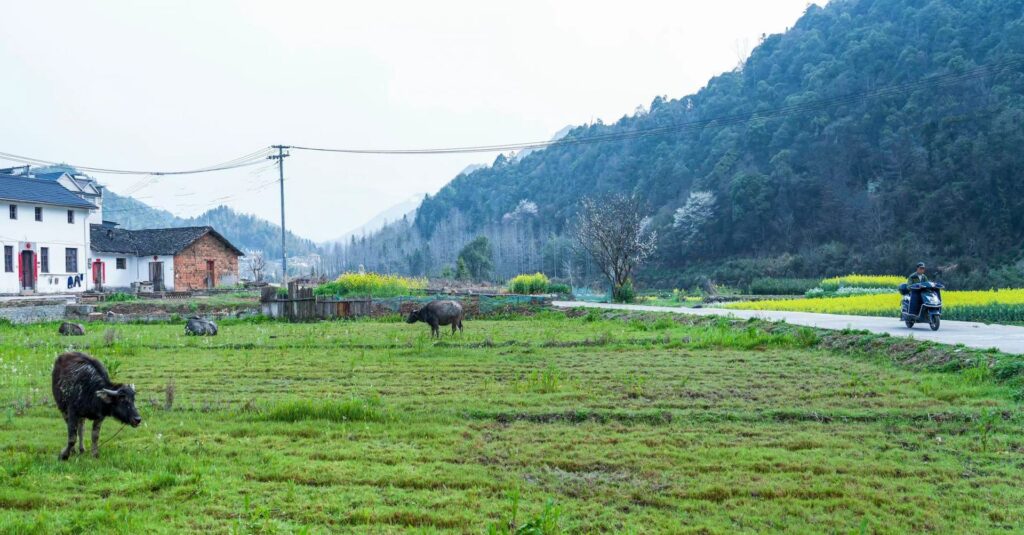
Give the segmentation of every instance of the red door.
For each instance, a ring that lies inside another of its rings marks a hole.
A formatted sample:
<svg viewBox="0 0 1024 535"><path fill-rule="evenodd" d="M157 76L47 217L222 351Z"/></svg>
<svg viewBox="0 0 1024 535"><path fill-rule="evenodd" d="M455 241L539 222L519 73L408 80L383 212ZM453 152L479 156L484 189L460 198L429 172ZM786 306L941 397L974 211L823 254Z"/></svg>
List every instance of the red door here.
<svg viewBox="0 0 1024 535"><path fill-rule="evenodd" d="M214 288L216 285L215 266L215 262L212 260L206 260L206 269L207 273L206 278L206 287L210 289Z"/></svg>
<svg viewBox="0 0 1024 535"><path fill-rule="evenodd" d="M92 266L92 276L94 285L96 289L102 289L102 287L105 282L105 263L99 260L95 260Z"/></svg>
<svg viewBox="0 0 1024 535"><path fill-rule="evenodd" d="M33 251L25 250L21 252L19 267L20 271L21 287L24 290L35 290L36 280L36 272L35 255Z"/></svg>

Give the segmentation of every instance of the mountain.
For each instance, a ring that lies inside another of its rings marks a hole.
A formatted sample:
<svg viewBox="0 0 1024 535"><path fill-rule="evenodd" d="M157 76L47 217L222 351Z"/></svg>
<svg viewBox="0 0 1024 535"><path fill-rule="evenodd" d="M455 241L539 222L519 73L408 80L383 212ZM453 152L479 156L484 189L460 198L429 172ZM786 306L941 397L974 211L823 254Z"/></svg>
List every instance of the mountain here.
<svg viewBox="0 0 1024 535"><path fill-rule="evenodd" d="M557 131L548 141L557 141L563 138L571 132L575 127L572 125L568 125ZM527 148L521 150L513 155L511 159L512 163L517 163L522 160L528 155L539 149ZM464 173L468 174L465 170Z"/></svg>
<svg viewBox="0 0 1024 535"><path fill-rule="evenodd" d="M741 68L715 77L695 94L673 99L656 97L648 108L613 123L573 128L563 142L513 161L500 155L491 166L460 176L423 202L412 225L387 229L359 245L358 254L366 267L383 266L411 272L449 267L458 248L480 233L510 243L495 243L495 255L516 261L516 268L551 270L545 250L566 236L581 197L611 192L634 193L647 203L659 236L658 255L642 275L663 285L689 284L697 270L728 281L767 275L813 276L852 272L903 273L919 259L934 265L956 266L960 277L992 283L985 270L1014 265L1024 254L1024 79L1024 0L834 0L824 8L812 4L788 32L764 37ZM518 215L524 202L532 209Z"/></svg>
<svg viewBox="0 0 1024 535"><path fill-rule="evenodd" d="M109 189L104 189L104 218L115 222L128 229L197 226L209 225L214 227L230 241L241 249L247 251L263 251L268 260L278 258L281 253L281 227L255 216L237 212L230 208L221 206L209 210L198 216L190 218L180 218L165 210L154 208L133 198L119 195ZM287 239L289 256L300 256L319 252L316 243L288 232Z"/></svg>
<svg viewBox="0 0 1024 535"><path fill-rule="evenodd" d="M359 237L376 232L388 224L409 216L413 215L425 196L424 192L410 196L405 200L390 207L377 214L361 226L351 230L330 242L346 242L353 236Z"/></svg>

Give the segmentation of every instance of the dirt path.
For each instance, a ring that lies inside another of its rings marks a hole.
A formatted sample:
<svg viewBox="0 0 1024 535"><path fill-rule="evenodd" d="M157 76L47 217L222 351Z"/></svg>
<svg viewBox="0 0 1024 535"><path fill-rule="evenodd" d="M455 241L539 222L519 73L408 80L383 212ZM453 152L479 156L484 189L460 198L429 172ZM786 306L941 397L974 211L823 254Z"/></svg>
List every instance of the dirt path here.
<svg viewBox="0 0 1024 535"><path fill-rule="evenodd" d="M838 330L849 328L937 342L947 344L962 344L968 347L983 349L996 348L1005 353L1024 354L1024 327L993 325L972 322L943 320L939 331L932 332L927 325L919 325L912 329L906 328L904 324L896 318L825 314L801 312L759 311L707 308L663 307L657 306L555 301L554 306L563 308L584 307L677 313L706 316L711 315L731 316L742 319L755 318L773 321L785 321L791 324Z"/></svg>

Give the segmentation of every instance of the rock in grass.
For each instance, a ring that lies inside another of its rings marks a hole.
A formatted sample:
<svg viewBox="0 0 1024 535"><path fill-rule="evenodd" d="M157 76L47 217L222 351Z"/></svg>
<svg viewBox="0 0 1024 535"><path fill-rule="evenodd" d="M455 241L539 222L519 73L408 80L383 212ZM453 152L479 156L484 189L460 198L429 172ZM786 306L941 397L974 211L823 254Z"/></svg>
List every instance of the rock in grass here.
<svg viewBox="0 0 1024 535"><path fill-rule="evenodd" d="M67 336L81 336L85 334L84 327L80 324L68 322L63 322L60 326L58 331L60 335Z"/></svg>
<svg viewBox="0 0 1024 535"><path fill-rule="evenodd" d="M217 326L213 321L194 316L188 319L185 328L185 335L206 336L216 336L218 332Z"/></svg>

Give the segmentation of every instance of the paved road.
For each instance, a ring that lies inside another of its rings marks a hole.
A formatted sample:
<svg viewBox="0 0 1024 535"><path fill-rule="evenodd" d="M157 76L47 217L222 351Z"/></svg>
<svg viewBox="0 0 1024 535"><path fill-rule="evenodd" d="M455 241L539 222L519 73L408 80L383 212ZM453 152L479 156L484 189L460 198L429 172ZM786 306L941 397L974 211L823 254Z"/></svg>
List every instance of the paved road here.
<svg viewBox="0 0 1024 535"><path fill-rule="evenodd" d="M897 318L874 317L797 312L737 310L733 309L669 307L561 301L554 301L554 306L563 308L584 307L677 313L703 316L716 315L729 316L741 319L755 318L813 327L838 330L849 328L937 342L948 344L962 344L968 347L983 349L996 348L1006 353L1024 354L1024 327L993 325L971 322L942 320L940 331L933 332L926 324L909 329Z"/></svg>

